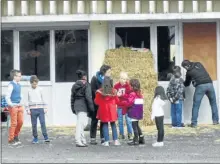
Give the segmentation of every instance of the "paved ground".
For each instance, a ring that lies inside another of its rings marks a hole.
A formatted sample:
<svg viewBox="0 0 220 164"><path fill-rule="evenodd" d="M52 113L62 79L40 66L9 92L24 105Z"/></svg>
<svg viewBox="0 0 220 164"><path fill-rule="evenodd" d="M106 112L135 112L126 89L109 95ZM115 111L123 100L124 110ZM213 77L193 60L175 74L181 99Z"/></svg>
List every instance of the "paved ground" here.
<svg viewBox="0 0 220 164"><path fill-rule="evenodd" d="M72 128L49 128L49 133L52 140L51 144L45 144L42 142L37 145L31 145L31 129L27 128L24 128L20 138L24 145L14 148L7 146L7 136L6 129L2 127L2 163L53 163L130 163L167 162L171 163L180 162L186 162L184 163L193 162L204 163L211 162L220 163L220 126L203 126L196 129L187 128L181 129L172 129L166 126L165 146L161 148L153 148L151 145L156 137L156 132L154 127L149 127L145 129L146 133L146 145L135 147L129 147L124 140L121 146L102 147L101 145L94 146L90 146L87 148L76 148L74 142L73 132Z"/></svg>

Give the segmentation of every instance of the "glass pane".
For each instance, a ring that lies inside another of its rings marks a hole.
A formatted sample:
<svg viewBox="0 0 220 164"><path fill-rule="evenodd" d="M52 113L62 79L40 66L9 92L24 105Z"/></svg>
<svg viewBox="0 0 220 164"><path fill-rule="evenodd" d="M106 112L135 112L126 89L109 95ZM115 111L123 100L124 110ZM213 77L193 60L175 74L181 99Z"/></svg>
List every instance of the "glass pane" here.
<svg viewBox="0 0 220 164"><path fill-rule="evenodd" d="M115 47L118 48L122 46L125 47L143 48L147 48L150 49L150 27L118 27L114 30L116 31L115 36Z"/></svg>
<svg viewBox="0 0 220 164"><path fill-rule="evenodd" d="M21 31L20 33L19 31L20 49L20 66L22 73L22 74L29 75L37 75L41 81L49 81L50 79L50 55L49 51L50 51L49 31Z"/></svg>
<svg viewBox="0 0 220 164"><path fill-rule="evenodd" d="M10 73L10 72L13 68L13 31L2 31L1 34L1 80L4 81L9 81Z"/></svg>
<svg viewBox="0 0 220 164"><path fill-rule="evenodd" d="M81 69L87 72L88 74L88 31L86 30L63 30L59 31L55 31L55 39L56 47L55 51L56 57L56 82L73 82L77 80L76 69Z"/></svg>
<svg viewBox="0 0 220 164"><path fill-rule="evenodd" d="M161 26L157 27L157 44L158 62L158 80L161 81L168 81L167 75L172 72L172 68L175 64L176 49L175 40L175 26Z"/></svg>

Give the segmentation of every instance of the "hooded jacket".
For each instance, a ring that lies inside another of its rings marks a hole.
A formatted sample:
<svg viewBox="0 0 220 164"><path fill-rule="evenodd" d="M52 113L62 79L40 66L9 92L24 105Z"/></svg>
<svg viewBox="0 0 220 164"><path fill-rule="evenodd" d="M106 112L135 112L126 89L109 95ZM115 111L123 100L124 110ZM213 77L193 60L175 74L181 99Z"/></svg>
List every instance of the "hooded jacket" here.
<svg viewBox="0 0 220 164"><path fill-rule="evenodd" d="M97 113L97 119L101 120L101 122L115 122L117 119L117 105L119 101L119 100L116 94L117 93L116 90L113 89L112 92L112 94L106 95L103 94L103 89L99 89L96 93L95 102L99 107Z"/></svg>
<svg viewBox="0 0 220 164"><path fill-rule="evenodd" d="M208 83L212 83L212 80L209 74L202 64L199 62L191 62L191 66L190 67L187 71L186 75L186 79L184 83L184 84L186 87L190 85L192 81L194 87L198 86L199 85Z"/></svg>
<svg viewBox="0 0 220 164"><path fill-rule="evenodd" d="M84 112L88 112L86 113L93 112L94 110L94 106L92 98L91 88L89 83L87 81L83 80L79 80L72 86L71 95L71 108L73 113Z"/></svg>

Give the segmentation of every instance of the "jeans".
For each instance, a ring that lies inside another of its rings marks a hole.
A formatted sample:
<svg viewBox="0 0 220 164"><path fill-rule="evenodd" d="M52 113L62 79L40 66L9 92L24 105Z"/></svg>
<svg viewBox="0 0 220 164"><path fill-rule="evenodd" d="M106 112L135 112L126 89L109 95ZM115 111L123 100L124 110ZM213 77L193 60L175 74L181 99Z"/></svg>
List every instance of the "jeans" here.
<svg viewBox="0 0 220 164"><path fill-rule="evenodd" d="M117 113L118 113L118 117L119 129L119 133L120 135L124 135L124 125L123 118L122 109L120 108L118 108ZM127 129L128 134L132 134L132 124L131 120L126 113L125 117Z"/></svg>
<svg viewBox="0 0 220 164"><path fill-rule="evenodd" d="M109 142L110 138L109 140L109 132L108 123L102 123L103 127L102 125L104 137L105 138L105 142ZM111 123L112 135L114 141L118 139L117 129L116 126L115 122L111 122L110 125Z"/></svg>
<svg viewBox="0 0 220 164"><path fill-rule="evenodd" d="M178 101L180 102L176 104L172 103L171 106L171 110L172 126L175 127L181 127L182 125L182 105L183 105L182 101Z"/></svg>
<svg viewBox="0 0 220 164"><path fill-rule="evenodd" d="M39 117L40 122L41 126L41 130L44 137L44 138L48 138L46 126L45 121L45 116L44 109L42 108L38 108L40 109L33 109L29 110L31 111L31 116L32 130L34 138L38 138L37 127L37 118Z"/></svg>
<svg viewBox="0 0 220 164"><path fill-rule="evenodd" d="M95 139L96 137L97 131L98 119L96 118L97 112L98 111L96 111L92 113L91 118L91 122L90 133L90 137L91 139ZM102 130L103 130L102 125L102 123L100 123L100 137L101 139L104 138Z"/></svg>
<svg viewBox="0 0 220 164"><path fill-rule="evenodd" d="M139 121L132 121L132 126L134 134L134 139L136 142L139 138L139 137L143 135L142 131L139 125Z"/></svg>
<svg viewBox="0 0 220 164"><path fill-rule="evenodd" d="M196 126L197 124L198 115L201 102L205 94L208 97L212 112L212 117L213 123L219 123L219 118L217 105L216 100L216 96L213 84L212 83L208 83L206 84L202 84L197 86L195 90L193 101L192 116L191 122L193 126Z"/></svg>
<svg viewBox="0 0 220 164"><path fill-rule="evenodd" d="M76 113L77 118L76 133L75 137L76 143L77 144L86 144L86 141L84 133L84 129L86 126L88 122L87 112L80 112Z"/></svg>
<svg viewBox="0 0 220 164"><path fill-rule="evenodd" d="M163 142L164 136L164 116L159 116L161 117L155 117L155 121L158 132L158 135L157 142Z"/></svg>

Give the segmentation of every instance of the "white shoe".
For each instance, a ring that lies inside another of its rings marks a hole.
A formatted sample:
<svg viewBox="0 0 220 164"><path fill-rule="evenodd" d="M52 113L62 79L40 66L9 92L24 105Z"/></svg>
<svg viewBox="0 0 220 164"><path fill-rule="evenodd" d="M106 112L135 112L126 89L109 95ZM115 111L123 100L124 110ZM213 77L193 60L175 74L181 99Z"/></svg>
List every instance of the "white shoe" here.
<svg viewBox="0 0 220 164"><path fill-rule="evenodd" d="M162 142L157 142L151 145L154 147L163 147L164 145L164 143Z"/></svg>
<svg viewBox="0 0 220 164"><path fill-rule="evenodd" d="M105 142L101 144L103 145L101 146L107 146L108 147L109 146L109 142Z"/></svg>
<svg viewBox="0 0 220 164"><path fill-rule="evenodd" d="M177 127L172 126L172 129L176 129Z"/></svg>
<svg viewBox="0 0 220 164"><path fill-rule="evenodd" d="M114 143L115 146L120 146L121 145L119 141L120 140L115 140Z"/></svg>

